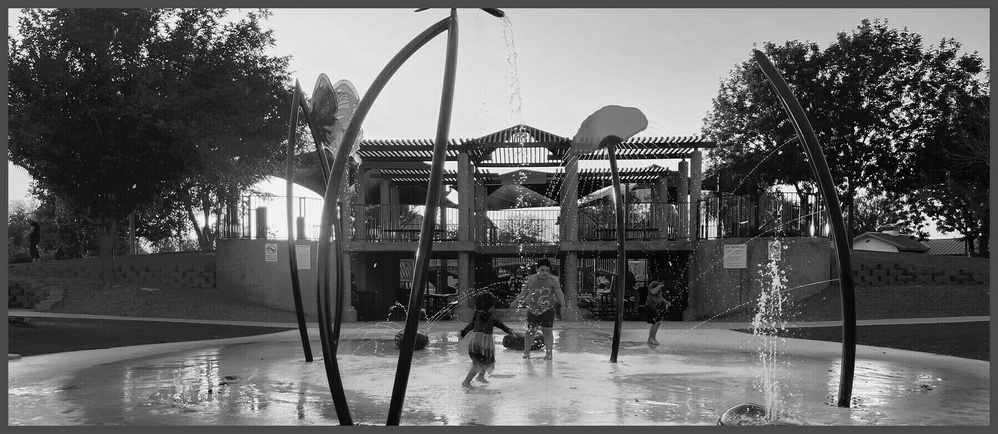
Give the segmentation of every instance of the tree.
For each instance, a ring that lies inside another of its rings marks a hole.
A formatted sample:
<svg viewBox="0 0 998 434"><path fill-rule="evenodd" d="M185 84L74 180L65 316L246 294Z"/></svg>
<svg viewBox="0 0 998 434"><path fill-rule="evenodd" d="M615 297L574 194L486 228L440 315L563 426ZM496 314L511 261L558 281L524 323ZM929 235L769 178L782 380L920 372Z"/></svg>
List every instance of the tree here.
<svg viewBox="0 0 998 434"><path fill-rule="evenodd" d="M545 221L532 216L524 212L514 212L504 212L504 215L500 218L495 219L497 226L496 242L500 244L532 244L545 242L544 237L544 228L548 225Z"/></svg>
<svg viewBox="0 0 998 434"><path fill-rule="evenodd" d="M911 194L903 195L902 199L916 212L923 212L936 221L938 229L948 232L960 232L971 247L971 255L989 257L990 201L989 181L990 163L990 96L967 97L958 105L953 119L924 150L926 170L920 172ZM973 251L974 240L979 240L980 251Z"/></svg>
<svg viewBox="0 0 998 434"><path fill-rule="evenodd" d="M783 109L762 72L751 59L737 66L721 84L718 95L713 101L713 109L705 116L703 134L718 144L708 155L709 170L706 176L719 176L723 185L730 186L736 194L757 194L776 184L795 185L799 191L813 191L813 178L804 153L798 144L794 131ZM793 86L806 110L813 111L812 102L817 101L815 81L819 66L819 49L816 44L794 40L779 46L768 42L761 48L783 73L788 82Z"/></svg>
<svg viewBox="0 0 998 434"><path fill-rule="evenodd" d="M890 180L909 149L913 147L917 137L911 133L913 126L925 115L916 108L917 94L921 89L918 71L922 58L921 36L904 30L891 29L886 21L864 19L852 33L839 32L837 39L822 54L822 70L819 76L819 84L825 92L816 115L817 121L823 131L822 143L829 165L836 168L835 173L840 190L845 192L844 203L849 206L849 239L855 238L854 223L854 197L858 188L882 189Z"/></svg>
<svg viewBox="0 0 998 434"><path fill-rule="evenodd" d="M235 201L240 193L274 172L285 158L287 127L291 99L289 90L288 57L270 57L264 52L275 44L272 30L261 30L260 20L269 16L269 12L251 13L236 23L220 24L227 11L219 9L192 9L179 11L177 22L165 24L170 37L155 55L174 60L164 64L170 94L180 98L172 100L166 123L182 134L183 140L192 145L193 158L188 159L188 174L169 198L170 210L179 209L195 231L202 250L212 250L216 236L209 223L212 213L224 204Z"/></svg>
<svg viewBox="0 0 998 434"><path fill-rule="evenodd" d="M925 230L925 220L921 216L910 214L906 210L897 206L898 201L884 194L874 194L865 190L860 192L854 197L855 209L854 226L856 234L861 234L867 232L877 232L880 227L887 225L899 226L906 233L916 235L920 238L927 238L928 234Z"/></svg>
<svg viewBox="0 0 998 434"><path fill-rule="evenodd" d="M955 41L944 41L938 49L923 50L920 36L909 31L889 28L887 21L865 20L850 33L839 33L837 39L823 52L811 43L789 42L780 47L768 42L763 49L787 80L804 106L823 150L842 202L854 215L853 195L861 189L882 192L899 209L910 209L913 215L921 215L927 202L905 199L916 184L928 185L928 181L919 177L931 159L922 158L925 147L954 131L944 127L952 117L953 103L960 94L974 94L980 87L981 59L976 55L959 55ZM724 185L741 185L737 193L756 192L777 184L794 184L800 192L813 184L813 175L796 143L796 137L781 106L751 60L738 66L722 85L712 111L705 120L704 134L719 144L708 159L712 166L707 176L718 175Z"/></svg>
<svg viewBox="0 0 998 434"><path fill-rule="evenodd" d="M243 169L224 164L224 158L212 159L216 152L238 160L239 154L230 149L251 149L258 144L249 136L258 135L264 140L275 136L247 125L281 123L273 118L287 115L291 97L278 103L274 95L283 84L287 96L286 59L272 59L260 54L272 41L272 34L259 31L258 15L215 29L225 11L150 9L25 9L18 25L20 40L9 35L9 159L27 170L41 188L57 196L74 213L100 229L102 269L105 282L113 280L113 248L121 225L132 211L150 207L170 192L191 186L201 172L216 171L221 178L227 170ZM230 57L220 53L226 49L236 52Z"/></svg>

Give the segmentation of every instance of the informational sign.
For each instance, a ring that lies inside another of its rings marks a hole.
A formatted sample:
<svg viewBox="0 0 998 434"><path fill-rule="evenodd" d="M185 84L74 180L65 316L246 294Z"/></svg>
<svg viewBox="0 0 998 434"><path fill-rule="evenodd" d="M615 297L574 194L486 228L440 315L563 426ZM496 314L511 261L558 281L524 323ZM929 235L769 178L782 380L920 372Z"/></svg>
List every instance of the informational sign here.
<svg viewBox="0 0 998 434"><path fill-rule="evenodd" d="M768 259L771 261L777 261L781 260L782 245L780 241L769 241L768 246Z"/></svg>
<svg viewBox="0 0 998 434"><path fill-rule="evenodd" d="M296 245L296 253L297 269L301 270L305 270L310 269L310 245Z"/></svg>
<svg viewBox="0 0 998 434"><path fill-rule="evenodd" d="M265 262L277 262L277 244L265 244Z"/></svg>
<svg viewBox="0 0 998 434"><path fill-rule="evenodd" d="M724 245L723 258L723 267L726 269L747 269L747 244L730 244Z"/></svg>

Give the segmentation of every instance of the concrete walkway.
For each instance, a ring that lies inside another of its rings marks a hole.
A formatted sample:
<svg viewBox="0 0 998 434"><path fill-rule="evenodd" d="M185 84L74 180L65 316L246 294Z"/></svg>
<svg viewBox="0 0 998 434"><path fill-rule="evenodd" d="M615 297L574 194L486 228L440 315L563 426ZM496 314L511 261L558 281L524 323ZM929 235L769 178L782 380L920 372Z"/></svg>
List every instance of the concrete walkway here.
<svg viewBox="0 0 998 434"><path fill-rule="evenodd" d="M727 329L749 327L744 323L664 323L658 336L662 346L646 346L647 323L624 322L618 363L608 362L613 321L557 322L553 361L520 358L521 352L496 347L496 367L489 382L469 391L459 385L471 362L457 348L459 321L445 321L429 326L430 346L415 353L406 391L402 425L713 425L724 410L742 402L757 402L775 410L781 424L836 425L990 425L990 362L858 345L851 408L833 406L839 388L841 344L794 339L767 339ZM298 330L242 338L159 344L31 356L8 362L8 425L337 425L339 421L331 400L315 323L308 330L315 362L305 362ZM393 340L401 326L394 323L344 323L337 359L354 424L384 425L399 355ZM11 311L9 316L64 317L229 324L297 328L297 324L128 318ZM970 321L989 321L988 317L859 322L864 325ZM768 367L763 365L759 355L768 349L777 350ZM838 326L834 321L803 326ZM765 378L776 378L769 388Z"/></svg>

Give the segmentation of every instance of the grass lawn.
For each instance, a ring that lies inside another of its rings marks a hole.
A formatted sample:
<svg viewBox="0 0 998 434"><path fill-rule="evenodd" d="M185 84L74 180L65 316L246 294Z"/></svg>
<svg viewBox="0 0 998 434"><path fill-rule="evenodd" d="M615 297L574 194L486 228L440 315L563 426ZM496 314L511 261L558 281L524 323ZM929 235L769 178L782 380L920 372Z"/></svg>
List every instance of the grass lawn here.
<svg viewBox="0 0 998 434"><path fill-rule="evenodd" d="M990 360L990 322L966 322L959 323L857 326L857 344L932 353L988 361ZM840 343L842 339L842 327L807 327L805 328L789 328L777 334L781 337L827 341ZM750 334L752 330L736 330Z"/></svg>

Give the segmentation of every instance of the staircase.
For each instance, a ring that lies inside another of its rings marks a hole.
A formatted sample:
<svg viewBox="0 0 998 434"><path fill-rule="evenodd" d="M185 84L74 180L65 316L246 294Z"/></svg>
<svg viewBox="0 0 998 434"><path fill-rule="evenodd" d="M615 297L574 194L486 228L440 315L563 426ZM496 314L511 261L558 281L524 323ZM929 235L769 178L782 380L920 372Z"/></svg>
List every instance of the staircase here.
<svg viewBox="0 0 998 434"><path fill-rule="evenodd" d="M48 311L53 306L63 300L64 292L63 288L59 285L39 285L27 280L8 280L8 309L32 309L36 311Z"/></svg>

